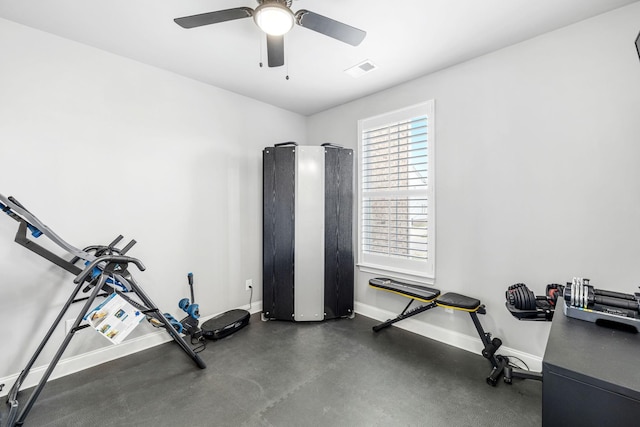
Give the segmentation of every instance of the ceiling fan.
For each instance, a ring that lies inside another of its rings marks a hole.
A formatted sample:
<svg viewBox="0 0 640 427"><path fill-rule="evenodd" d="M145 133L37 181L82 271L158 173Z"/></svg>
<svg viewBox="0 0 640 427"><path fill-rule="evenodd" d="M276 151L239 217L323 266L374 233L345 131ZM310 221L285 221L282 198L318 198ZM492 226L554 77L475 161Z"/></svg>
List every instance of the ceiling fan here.
<svg viewBox="0 0 640 427"><path fill-rule="evenodd" d="M293 28L294 24L317 32L354 46L359 45L366 35L365 31L359 29L307 10L300 10L295 13L291 10L292 0L257 0L258 5L255 10L249 7L241 7L193 15L174 19L177 24L184 28L191 28L245 18L252 17L259 28L267 34L267 54L269 67L277 67L284 65L284 35Z"/></svg>

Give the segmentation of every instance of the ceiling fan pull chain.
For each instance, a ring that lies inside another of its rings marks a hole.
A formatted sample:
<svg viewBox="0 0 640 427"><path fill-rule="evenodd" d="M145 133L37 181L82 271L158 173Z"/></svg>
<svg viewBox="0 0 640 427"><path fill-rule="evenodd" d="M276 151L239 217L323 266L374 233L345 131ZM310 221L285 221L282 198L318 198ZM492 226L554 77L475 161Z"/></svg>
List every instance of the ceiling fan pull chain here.
<svg viewBox="0 0 640 427"><path fill-rule="evenodd" d="M286 74L285 78L288 82L289 78L289 66L288 51L285 51L285 55L286 59L285 62L286 70Z"/></svg>
<svg viewBox="0 0 640 427"><path fill-rule="evenodd" d="M258 37L259 43L260 56L259 65L261 69L263 66L263 42L262 37Z"/></svg>

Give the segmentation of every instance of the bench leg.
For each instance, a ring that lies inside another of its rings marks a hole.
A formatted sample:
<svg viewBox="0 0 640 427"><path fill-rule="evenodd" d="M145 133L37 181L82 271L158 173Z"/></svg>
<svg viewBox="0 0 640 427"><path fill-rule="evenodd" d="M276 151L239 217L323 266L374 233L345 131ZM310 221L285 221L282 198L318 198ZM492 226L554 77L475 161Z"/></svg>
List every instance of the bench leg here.
<svg viewBox="0 0 640 427"><path fill-rule="evenodd" d="M484 331L476 312L470 312L470 316L479 335L484 347L481 354L492 364L492 370L490 374L486 379L488 384L494 386L497 384L498 379L508 365L508 358L494 354L502 344L501 340L498 338L491 339L491 334Z"/></svg>
<svg viewBox="0 0 640 427"><path fill-rule="evenodd" d="M530 371L512 367L507 365L504 370L504 382L508 384L512 383L513 378L530 379L532 380L543 381L543 377L541 372Z"/></svg>
<svg viewBox="0 0 640 427"><path fill-rule="evenodd" d="M393 319L390 319L380 324L373 326L373 331L377 332L395 323L423 312L428 310L436 306L435 301L431 302L419 307L413 309L407 312L407 310L411 304L414 300L412 299L403 311L403 312Z"/></svg>

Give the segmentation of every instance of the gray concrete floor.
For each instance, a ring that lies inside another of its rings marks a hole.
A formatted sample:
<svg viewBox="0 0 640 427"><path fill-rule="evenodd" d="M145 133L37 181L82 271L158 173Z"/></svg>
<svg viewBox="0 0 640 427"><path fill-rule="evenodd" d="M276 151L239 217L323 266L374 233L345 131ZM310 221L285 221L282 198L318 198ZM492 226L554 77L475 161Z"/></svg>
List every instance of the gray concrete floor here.
<svg viewBox="0 0 640 427"><path fill-rule="evenodd" d="M378 322L362 316L319 323L261 322L259 315L253 315L250 324L238 333L218 341L209 341L206 349L200 354L209 367L201 370L172 342L50 382L46 387L26 420L26 426L385 426L541 426L541 382L516 380L511 386L501 382L494 388L484 382L491 365L483 357L392 327L375 334L370 328ZM26 401L29 390L21 393L19 401Z"/></svg>

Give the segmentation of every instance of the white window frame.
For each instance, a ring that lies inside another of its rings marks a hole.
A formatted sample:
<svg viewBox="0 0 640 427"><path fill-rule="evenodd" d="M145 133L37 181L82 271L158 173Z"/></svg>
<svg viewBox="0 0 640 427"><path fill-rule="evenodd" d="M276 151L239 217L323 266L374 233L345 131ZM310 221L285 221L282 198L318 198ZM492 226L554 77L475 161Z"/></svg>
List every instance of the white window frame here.
<svg viewBox="0 0 640 427"><path fill-rule="evenodd" d="M362 119L358 121L358 260L357 265L360 271L386 276L429 284L433 284L435 280L435 141L435 128L434 99L425 102L398 110L372 117ZM427 189L420 193L427 199L427 260L406 259L387 255L379 255L364 251L363 232L363 212L364 196L371 196L372 192L367 190L363 190L363 135L365 131L390 125L426 115L427 119Z"/></svg>

